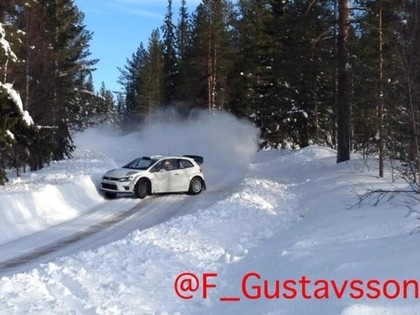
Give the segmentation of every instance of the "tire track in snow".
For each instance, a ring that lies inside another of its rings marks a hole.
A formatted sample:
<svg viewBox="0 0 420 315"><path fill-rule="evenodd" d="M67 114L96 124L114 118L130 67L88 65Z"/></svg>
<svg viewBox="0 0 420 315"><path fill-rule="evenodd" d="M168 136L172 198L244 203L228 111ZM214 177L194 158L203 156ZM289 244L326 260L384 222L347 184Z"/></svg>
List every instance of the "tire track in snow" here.
<svg viewBox="0 0 420 315"><path fill-rule="evenodd" d="M0 273L2 273L15 268L26 264L39 258L52 253L63 247L73 244L94 234L104 230L130 217L140 210L137 205L126 211L117 213L103 220L67 237L61 239L53 243L41 247L8 260L0 262Z"/></svg>

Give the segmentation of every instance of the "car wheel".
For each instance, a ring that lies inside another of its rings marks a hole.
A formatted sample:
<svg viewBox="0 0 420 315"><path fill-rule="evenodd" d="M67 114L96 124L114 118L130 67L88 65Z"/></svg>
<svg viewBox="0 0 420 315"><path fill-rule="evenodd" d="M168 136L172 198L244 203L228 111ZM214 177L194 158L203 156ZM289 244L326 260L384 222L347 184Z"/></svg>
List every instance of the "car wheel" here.
<svg viewBox="0 0 420 315"><path fill-rule="evenodd" d="M110 199L114 199L116 197L116 193L112 192L105 192L105 198Z"/></svg>
<svg viewBox="0 0 420 315"><path fill-rule="evenodd" d="M142 199L146 197L148 194L149 190L149 186L148 182L144 179L139 179L141 180L138 180L135 186L135 196Z"/></svg>
<svg viewBox="0 0 420 315"><path fill-rule="evenodd" d="M202 191L203 187L203 183L202 179L198 177L194 177L191 181L190 184L189 193L192 194L198 194Z"/></svg>

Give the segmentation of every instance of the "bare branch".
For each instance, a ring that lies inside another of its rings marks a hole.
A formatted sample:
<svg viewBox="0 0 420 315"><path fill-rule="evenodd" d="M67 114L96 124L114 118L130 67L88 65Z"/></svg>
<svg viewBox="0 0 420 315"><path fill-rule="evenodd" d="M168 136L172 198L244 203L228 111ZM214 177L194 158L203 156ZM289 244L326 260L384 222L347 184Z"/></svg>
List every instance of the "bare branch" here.
<svg viewBox="0 0 420 315"><path fill-rule="evenodd" d="M419 196L420 194L418 190L414 189L402 189L398 188L392 189L377 189L369 188L363 185L360 185L365 192L361 194L358 194L358 202L349 208L361 207L364 202L368 202L369 205L373 206L377 206L383 203L388 203L394 199L398 196L403 194L408 196L412 200L419 201L420 197ZM410 208L409 203L407 203L404 205ZM411 213L414 213L414 208L413 210Z"/></svg>
<svg viewBox="0 0 420 315"><path fill-rule="evenodd" d="M307 15L311 9L313 5L318 1L316 0L311 0L309 1L308 2L308 6L305 11L304 14L305 15Z"/></svg>

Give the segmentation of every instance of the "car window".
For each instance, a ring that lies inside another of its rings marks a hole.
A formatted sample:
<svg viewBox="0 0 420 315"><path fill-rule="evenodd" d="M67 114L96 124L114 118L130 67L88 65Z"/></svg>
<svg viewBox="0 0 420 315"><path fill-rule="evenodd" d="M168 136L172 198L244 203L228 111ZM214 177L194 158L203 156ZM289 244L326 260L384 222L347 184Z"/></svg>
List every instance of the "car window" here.
<svg viewBox="0 0 420 315"><path fill-rule="evenodd" d="M164 159L156 164L151 170L151 172L159 172L160 170L164 170L169 171L179 169L179 164L177 159Z"/></svg>
<svg viewBox="0 0 420 315"><path fill-rule="evenodd" d="M142 157L144 158L138 158L130 162L124 166L123 167L123 168L136 169L141 170L145 170L151 166L155 161L156 160L151 160L153 159Z"/></svg>
<svg viewBox="0 0 420 315"><path fill-rule="evenodd" d="M183 169L188 168L190 168L194 166L189 160L185 160L181 159L183 160L179 160L179 168Z"/></svg>
<svg viewBox="0 0 420 315"><path fill-rule="evenodd" d="M166 159L164 165L165 170L169 171L179 169L179 164L177 159Z"/></svg>
<svg viewBox="0 0 420 315"><path fill-rule="evenodd" d="M153 166L150 171L151 172L159 172L162 168L163 170L163 166L164 160L160 161Z"/></svg>

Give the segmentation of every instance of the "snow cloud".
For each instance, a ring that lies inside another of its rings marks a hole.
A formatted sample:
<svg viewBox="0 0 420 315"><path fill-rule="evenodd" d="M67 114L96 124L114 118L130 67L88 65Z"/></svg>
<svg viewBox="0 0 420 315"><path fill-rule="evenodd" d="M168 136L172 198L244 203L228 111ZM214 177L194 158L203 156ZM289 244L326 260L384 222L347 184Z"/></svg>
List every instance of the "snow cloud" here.
<svg viewBox="0 0 420 315"><path fill-rule="evenodd" d="M206 111L197 111L189 120L167 121L150 124L140 131L125 135L120 135L104 126L90 129L76 136L76 145L82 148L98 151L113 159L118 167L139 156L160 154L165 155L177 155L192 154L204 156L203 168L209 190L216 190L221 189L241 179L251 160L258 149L258 141L259 131L249 121L239 119L225 112L217 112L211 115Z"/></svg>

